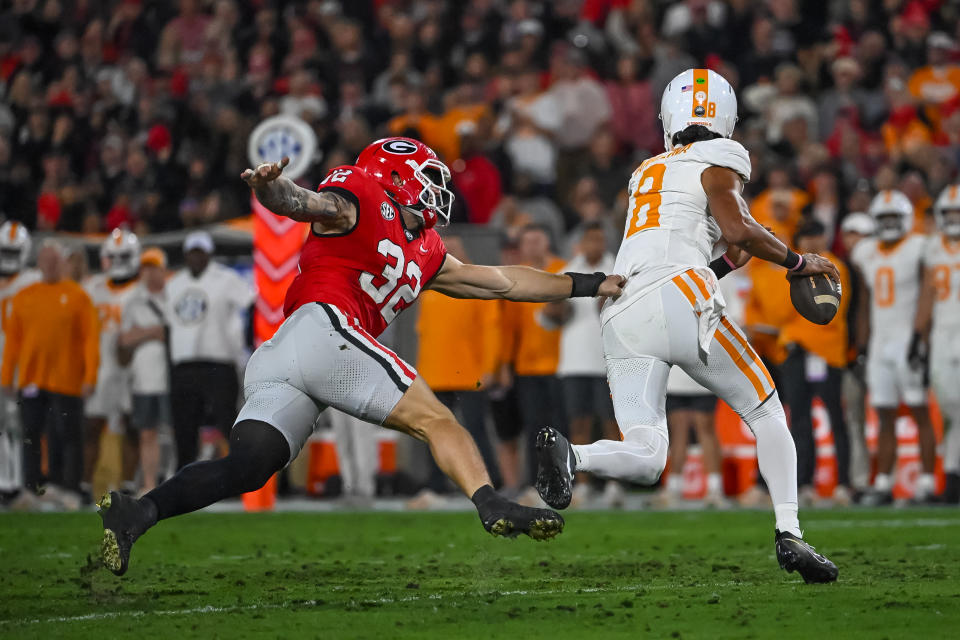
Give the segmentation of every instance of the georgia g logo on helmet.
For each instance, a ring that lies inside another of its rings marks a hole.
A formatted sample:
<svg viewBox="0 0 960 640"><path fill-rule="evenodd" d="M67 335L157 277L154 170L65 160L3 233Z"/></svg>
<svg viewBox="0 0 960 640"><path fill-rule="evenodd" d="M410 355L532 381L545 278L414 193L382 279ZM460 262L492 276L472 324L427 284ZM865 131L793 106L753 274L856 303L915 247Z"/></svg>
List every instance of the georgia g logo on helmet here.
<svg viewBox="0 0 960 640"><path fill-rule="evenodd" d="M412 155L418 150L417 146L408 140L394 139L384 143L381 148L386 152L399 155Z"/></svg>

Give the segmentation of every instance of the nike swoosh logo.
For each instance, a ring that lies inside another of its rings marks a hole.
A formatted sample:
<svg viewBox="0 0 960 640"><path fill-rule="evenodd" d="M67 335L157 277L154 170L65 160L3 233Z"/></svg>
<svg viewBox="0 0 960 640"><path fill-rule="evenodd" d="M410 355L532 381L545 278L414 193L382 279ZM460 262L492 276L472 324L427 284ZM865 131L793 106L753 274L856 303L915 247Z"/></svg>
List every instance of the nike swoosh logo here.
<svg viewBox="0 0 960 640"><path fill-rule="evenodd" d="M419 247L420 252L427 255L428 251L424 246L422 243Z"/></svg>

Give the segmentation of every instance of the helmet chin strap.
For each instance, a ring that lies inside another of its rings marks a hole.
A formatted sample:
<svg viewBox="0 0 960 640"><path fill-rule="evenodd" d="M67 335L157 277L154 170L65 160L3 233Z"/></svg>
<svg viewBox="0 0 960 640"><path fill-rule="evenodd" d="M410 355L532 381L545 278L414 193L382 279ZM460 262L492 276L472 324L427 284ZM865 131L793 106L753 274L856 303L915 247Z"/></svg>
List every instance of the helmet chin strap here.
<svg viewBox="0 0 960 640"><path fill-rule="evenodd" d="M424 219L417 210L412 207L401 204L394 199L392 195L388 194L388 196L393 203L401 212L401 223L406 231L413 233L419 233L424 227ZM408 226L405 218L402 214L403 212L407 212L422 222L417 227L412 229Z"/></svg>

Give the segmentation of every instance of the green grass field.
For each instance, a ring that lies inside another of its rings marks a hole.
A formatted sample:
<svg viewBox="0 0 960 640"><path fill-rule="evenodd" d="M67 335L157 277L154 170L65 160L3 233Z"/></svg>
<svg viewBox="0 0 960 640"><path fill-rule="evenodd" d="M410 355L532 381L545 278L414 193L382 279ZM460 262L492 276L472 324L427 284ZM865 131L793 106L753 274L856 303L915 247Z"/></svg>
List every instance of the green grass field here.
<svg viewBox="0 0 960 640"><path fill-rule="evenodd" d="M840 580L834 585L808 585L778 569L773 552L772 516L764 512L584 512L568 514L566 532L553 542L495 539L484 533L474 513L366 513L198 514L162 523L137 543L128 575L116 578L93 561L101 533L96 514L0 514L0 638L224 637L414 638L530 638L669 637L702 638L956 638L960 628L960 510L809 511L803 519L808 539L840 565Z"/></svg>

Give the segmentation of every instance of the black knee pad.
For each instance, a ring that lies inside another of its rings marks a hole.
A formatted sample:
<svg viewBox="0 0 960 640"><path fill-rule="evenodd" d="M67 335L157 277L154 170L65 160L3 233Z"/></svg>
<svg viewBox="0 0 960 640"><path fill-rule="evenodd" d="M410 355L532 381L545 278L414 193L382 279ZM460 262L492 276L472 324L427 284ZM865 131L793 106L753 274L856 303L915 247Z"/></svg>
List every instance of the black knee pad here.
<svg viewBox="0 0 960 640"><path fill-rule="evenodd" d="M290 450L286 439L277 429L266 423L254 420L246 420L235 425L230 434L230 451L228 457L231 463L241 475L255 482L260 481L258 487L267 481L271 475L282 469L289 462Z"/></svg>

